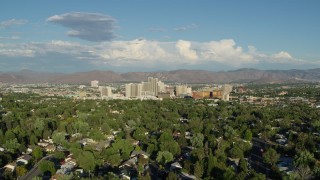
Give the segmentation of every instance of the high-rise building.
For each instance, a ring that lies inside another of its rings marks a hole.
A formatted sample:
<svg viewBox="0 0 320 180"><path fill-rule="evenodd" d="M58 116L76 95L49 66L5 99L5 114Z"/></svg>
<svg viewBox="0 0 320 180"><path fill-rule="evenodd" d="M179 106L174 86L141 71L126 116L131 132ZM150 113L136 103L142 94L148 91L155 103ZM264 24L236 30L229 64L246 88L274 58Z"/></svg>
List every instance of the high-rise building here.
<svg viewBox="0 0 320 180"><path fill-rule="evenodd" d="M229 95L232 90L232 85L226 84L224 86L223 84L221 91L222 89L222 100L227 101L229 101Z"/></svg>
<svg viewBox="0 0 320 180"><path fill-rule="evenodd" d="M190 95L192 94L192 90L191 87L186 86L188 85L177 85L176 88L176 96L185 95Z"/></svg>
<svg viewBox="0 0 320 180"><path fill-rule="evenodd" d="M112 95L112 88L110 87L100 87L100 93L102 98L105 97L111 97Z"/></svg>
<svg viewBox="0 0 320 180"><path fill-rule="evenodd" d="M130 96L131 98L131 85L132 83L128 84L125 84L125 96L129 98Z"/></svg>
<svg viewBox="0 0 320 180"><path fill-rule="evenodd" d="M158 78L148 77L148 82L142 82L142 90L144 95L148 95L157 96L159 92L158 81L159 83Z"/></svg>
<svg viewBox="0 0 320 180"><path fill-rule="evenodd" d="M166 87L164 83L162 81L158 81L157 85L158 83L158 92L162 92L162 93L166 92Z"/></svg>
<svg viewBox="0 0 320 180"><path fill-rule="evenodd" d="M91 81L91 87L99 87L99 81L95 80Z"/></svg>
<svg viewBox="0 0 320 180"><path fill-rule="evenodd" d="M148 81L150 84L150 85L149 89L150 87L149 91L153 92L154 96L157 96L159 91L158 90L158 78L148 77Z"/></svg>
<svg viewBox="0 0 320 180"><path fill-rule="evenodd" d="M130 98L133 97L140 97L142 94L142 84L138 84L130 83L131 84L126 84L125 87L126 97Z"/></svg>

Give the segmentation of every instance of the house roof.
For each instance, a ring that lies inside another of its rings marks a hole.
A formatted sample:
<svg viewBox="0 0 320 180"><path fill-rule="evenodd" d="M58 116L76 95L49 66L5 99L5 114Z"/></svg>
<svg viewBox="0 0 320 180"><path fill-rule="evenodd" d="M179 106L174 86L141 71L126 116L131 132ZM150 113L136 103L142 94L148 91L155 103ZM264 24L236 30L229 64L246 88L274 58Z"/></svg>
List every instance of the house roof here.
<svg viewBox="0 0 320 180"><path fill-rule="evenodd" d="M147 152L143 151L134 151L131 153L131 157L139 155L148 156L149 157L150 156Z"/></svg>
<svg viewBox="0 0 320 180"><path fill-rule="evenodd" d="M27 154L23 154L25 155L19 157L18 160L22 160L21 159L28 161L32 159L32 156Z"/></svg>
<svg viewBox="0 0 320 180"><path fill-rule="evenodd" d="M171 167L180 168L182 168L179 162L175 162L171 164Z"/></svg>

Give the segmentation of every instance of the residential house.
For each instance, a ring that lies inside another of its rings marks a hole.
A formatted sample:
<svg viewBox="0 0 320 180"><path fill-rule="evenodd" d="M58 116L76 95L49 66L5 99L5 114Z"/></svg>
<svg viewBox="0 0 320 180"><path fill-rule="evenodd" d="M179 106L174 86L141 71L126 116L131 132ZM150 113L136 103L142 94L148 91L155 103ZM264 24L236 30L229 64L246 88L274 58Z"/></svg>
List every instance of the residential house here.
<svg viewBox="0 0 320 180"><path fill-rule="evenodd" d="M240 159L238 158L232 158L228 157L227 161L227 165L231 166L233 169L237 170L239 163Z"/></svg>
<svg viewBox="0 0 320 180"><path fill-rule="evenodd" d="M32 156L27 154L25 154L21 156L17 159L16 164L21 165L25 165L29 163L29 162L32 158Z"/></svg>
<svg viewBox="0 0 320 180"><path fill-rule="evenodd" d="M56 150L56 146L52 144L50 144L45 147L46 152L54 152Z"/></svg>
<svg viewBox="0 0 320 180"><path fill-rule="evenodd" d="M146 159L149 158L150 155L146 152L144 151L134 151L132 152L130 157L142 157Z"/></svg>
<svg viewBox="0 0 320 180"><path fill-rule="evenodd" d="M64 174L62 175L70 174L74 168L75 168L77 164L75 159L71 156L73 155L71 153L64 161L60 168L60 169L57 170L56 174Z"/></svg>
<svg viewBox="0 0 320 180"><path fill-rule="evenodd" d="M182 167L179 162L175 162L173 163L172 163L170 167L170 171L179 170L183 169L182 168Z"/></svg>
<svg viewBox="0 0 320 180"><path fill-rule="evenodd" d="M180 178L183 180L196 180L197 178L193 175L191 175L185 172L183 172L180 174Z"/></svg>
<svg viewBox="0 0 320 180"><path fill-rule="evenodd" d="M125 168L126 167L135 167L138 161L138 158L137 157L133 157L128 160L122 163L119 167L121 169Z"/></svg>
<svg viewBox="0 0 320 180"><path fill-rule="evenodd" d="M4 166L4 169L12 172L14 171L17 165L16 162L12 162Z"/></svg>

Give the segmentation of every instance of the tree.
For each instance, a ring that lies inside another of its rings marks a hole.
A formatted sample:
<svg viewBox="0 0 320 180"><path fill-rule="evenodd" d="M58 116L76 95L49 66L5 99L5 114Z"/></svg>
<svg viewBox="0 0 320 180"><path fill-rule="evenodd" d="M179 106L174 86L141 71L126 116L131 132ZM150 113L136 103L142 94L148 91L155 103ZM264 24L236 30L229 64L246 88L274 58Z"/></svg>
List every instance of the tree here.
<svg viewBox="0 0 320 180"><path fill-rule="evenodd" d="M173 172L169 172L168 177L165 179L170 180L178 180L179 179L177 175Z"/></svg>
<svg viewBox="0 0 320 180"><path fill-rule="evenodd" d="M223 127L224 131L224 136L226 139L230 139L234 137L235 135L236 137L236 132L231 126L227 125L226 125Z"/></svg>
<svg viewBox="0 0 320 180"><path fill-rule="evenodd" d="M38 141L38 139L34 133L32 133L29 139L30 144L33 145L37 143Z"/></svg>
<svg viewBox="0 0 320 180"><path fill-rule="evenodd" d="M245 172L249 171L248 170L247 164L246 160L242 157L241 159L240 157L239 166L240 171Z"/></svg>
<svg viewBox="0 0 320 180"><path fill-rule="evenodd" d="M199 178L201 178L203 174L203 167L201 162L199 161L197 161L194 166L194 175Z"/></svg>
<svg viewBox="0 0 320 180"><path fill-rule="evenodd" d="M280 156L277 152L277 151L272 148L269 148L263 155L263 157L264 161L272 166L274 166L278 160L279 160Z"/></svg>
<svg viewBox="0 0 320 180"><path fill-rule="evenodd" d="M234 172L231 168L227 168L225 172L223 174L223 179L226 180L232 180L236 179L236 176Z"/></svg>
<svg viewBox="0 0 320 180"><path fill-rule="evenodd" d="M210 177L213 171L213 170L216 166L218 162L217 158L212 155L212 153L210 153L208 159L207 171L206 175L209 177Z"/></svg>
<svg viewBox="0 0 320 180"><path fill-rule="evenodd" d="M3 147L7 149L6 150L12 153L14 153L18 148L19 150L20 144L18 142L17 138L13 138L15 139L11 139L7 140L3 146L5 146Z"/></svg>
<svg viewBox="0 0 320 180"><path fill-rule="evenodd" d="M131 151L134 149L133 145L126 139L121 139L119 140L115 140L117 141L113 144L112 145L113 148L119 152L120 152L120 154L123 160L124 159L128 159L130 156Z"/></svg>
<svg viewBox="0 0 320 180"><path fill-rule="evenodd" d="M299 153L294 157L294 164L296 167L301 166L306 166L310 165L315 162L315 159L313 154L308 151L303 151Z"/></svg>
<svg viewBox="0 0 320 180"><path fill-rule="evenodd" d="M180 154L181 150L179 145L175 140L171 140L169 141L161 142L160 146L160 150L163 151L167 150L168 151L172 153L173 155L177 155Z"/></svg>
<svg viewBox="0 0 320 180"><path fill-rule="evenodd" d="M94 156L92 152L86 151L82 151L82 153L79 153L81 154L77 157L77 161L79 164L79 166L88 171L89 171L89 175L91 171L93 171L96 165L96 161Z"/></svg>
<svg viewBox="0 0 320 180"><path fill-rule="evenodd" d="M255 171L251 171L253 172L250 174L252 174L250 178L250 180L266 180L266 176L265 175L261 173L256 173Z"/></svg>
<svg viewBox="0 0 320 180"><path fill-rule="evenodd" d="M27 172L27 169L23 166L17 166L15 170L18 177L24 176Z"/></svg>
<svg viewBox="0 0 320 180"><path fill-rule="evenodd" d="M320 163L316 163L313 169L313 173L315 177L316 178L320 179Z"/></svg>
<svg viewBox="0 0 320 180"><path fill-rule="evenodd" d="M50 172L52 176L53 175L54 175L56 171L54 163L50 161L46 160L42 160L39 165L39 168L42 174L46 172Z"/></svg>
<svg viewBox="0 0 320 180"><path fill-rule="evenodd" d="M6 141L11 140L16 138L16 135L13 133L12 129L10 129L6 131L5 134L5 139Z"/></svg>
<svg viewBox="0 0 320 180"><path fill-rule="evenodd" d="M42 149L38 146L36 146L34 150L33 149L32 154L36 161L37 161L43 157L43 153Z"/></svg>
<svg viewBox="0 0 320 180"><path fill-rule="evenodd" d="M230 150L229 152L231 157L234 158L242 158L244 155L243 151L238 145L234 145Z"/></svg>
<svg viewBox="0 0 320 180"><path fill-rule="evenodd" d="M250 129L247 129L244 134L244 139L248 141L251 141L252 139L252 133Z"/></svg>
<svg viewBox="0 0 320 180"><path fill-rule="evenodd" d="M203 147L204 135L201 133L197 133L193 135L191 139L191 143L193 147L200 148L198 147Z"/></svg>
<svg viewBox="0 0 320 180"><path fill-rule="evenodd" d="M156 159L157 161L158 162L162 164L165 164L172 161L173 160L173 156L172 153L171 153L167 151L159 151Z"/></svg>
<svg viewBox="0 0 320 180"><path fill-rule="evenodd" d="M54 157L59 160L63 160L65 158L65 154L62 152L57 151L54 153Z"/></svg>
<svg viewBox="0 0 320 180"><path fill-rule="evenodd" d="M74 132L77 133L81 133L83 134L88 132L90 128L88 123L87 123L79 120L75 122L74 126L76 131Z"/></svg>
<svg viewBox="0 0 320 180"><path fill-rule="evenodd" d="M295 172L298 177L298 179L304 180L311 179L312 179L313 175L312 171L311 171L309 166L307 165L301 165L297 167L295 171Z"/></svg>
<svg viewBox="0 0 320 180"><path fill-rule="evenodd" d="M63 132L54 131L52 135L52 140L53 138L54 143L61 145L65 143L66 143L65 137L65 133Z"/></svg>
<svg viewBox="0 0 320 180"><path fill-rule="evenodd" d="M36 129L40 131L41 133L44 129L45 123L44 124L44 119L38 118L34 121L34 129Z"/></svg>

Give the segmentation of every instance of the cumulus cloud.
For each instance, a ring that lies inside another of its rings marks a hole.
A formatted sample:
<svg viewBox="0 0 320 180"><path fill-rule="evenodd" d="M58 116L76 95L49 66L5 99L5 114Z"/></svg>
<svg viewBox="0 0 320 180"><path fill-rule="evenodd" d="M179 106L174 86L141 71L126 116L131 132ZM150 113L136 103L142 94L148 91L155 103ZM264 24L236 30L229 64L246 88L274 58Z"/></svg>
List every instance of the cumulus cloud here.
<svg viewBox="0 0 320 180"><path fill-rule="evenodd" d="M305 61L295 58L287 52L281 50L279 53L269 54L258 51L253 45L247 48L243 48L237 45L233 39L225 39L218 41L198 42L182 40L165 42L142 39L136 39L129 41L107 41L89 45L73 42L54 40L46 43L8 44L0 44L0 58L8 57L31 57L51 60L54 65L54 59L52 55L56 56L70 64L79 62L101 67L149 67L153 68L161 66L164 67L172 67L183 68L189 66L194 66L213 67L217 65L232 67L248 67L252 66L257 67L264 64L279 64L284 65L288 64L293 65L310 64L310 62Z"/></svg>
<svg viewBox="0 0 320 180"><path fill-rule="evenodd" d="M226 64L232 64L236 66L240 65L240 64L252 62L254 61L254 58L252 54L243 51L242 47L236 46L235 40L231 39L225 39L223 40L217 41L213 41L202 43L201 42L200 47L201 53L203 58L207 60L219 62Z"/></svg>
<svg viewBox="0 0 320 180"><path fill-rule="evenodd" d="M0 22L0 29L8 28L13 26L26 24L28 21L23 19L11 19L9 20L8 20Z"/></svg>
<svg viewBox="0 0 320 180"><path fill-rule="evenodd" d="M115 25L116 20L110 16L102 14L94 13L74 12L59 15L55 15L48 18L47 21L61 25L71 29L67 33L68 36L75 37L86 40L91 41L100 42L105 41L109 41L116 37L114 33Z"/></svg>
<svg viewBox="0 0 320 180"><path fill-rule="evenodd" d="M176 43L176 47L181 56L187 59L194 60L198 59L198 57L196 51L191 49L191 42L182 40L180 40Z"/></svg>
<svg viewBox="0 0 320 180"><path fill-rule="evenodd" d="M283 51L280 52L272 55L273 58L278 59L293 59L291 55L287 52Z"/></svg>

